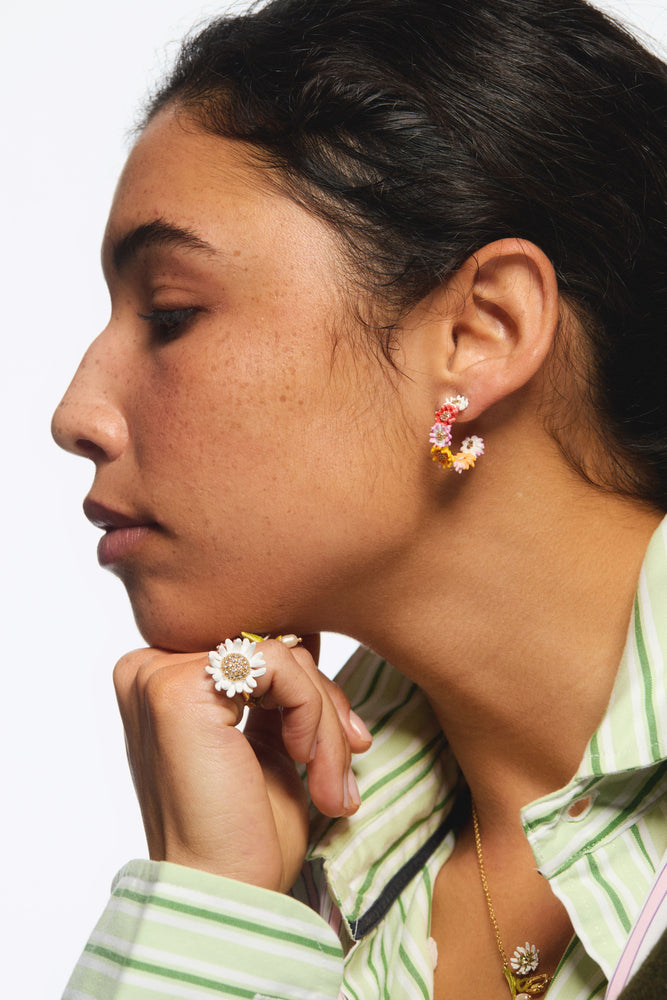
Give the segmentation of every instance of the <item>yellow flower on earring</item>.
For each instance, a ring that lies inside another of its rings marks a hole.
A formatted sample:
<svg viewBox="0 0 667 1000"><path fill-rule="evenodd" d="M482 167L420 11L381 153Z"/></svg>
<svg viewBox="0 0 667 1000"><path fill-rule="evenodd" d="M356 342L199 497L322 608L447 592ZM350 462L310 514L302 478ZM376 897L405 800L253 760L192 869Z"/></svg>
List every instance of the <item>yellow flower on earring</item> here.
<svg viewBox="0 0 667 1000"><path fill-rule="evenodd" d="M431 451L432 459L440 464L444 468L452 468L459 473L473 467L477 458L484 453L484 443L482 438L475 435L470 436L464 439L459 452L453 453L451 449L452 433L452 426L460 412L468 407L468 399L464 396L460 395L453 397L449 397L441 407L435 412L435 422L430 431L429 440L432 446Z"/></svg>
<svg viewBox="0 0 667 1000"><path fill-rule="evenodd" d="M453 456L451 466L456 472L461 473L474 466L475 462L475 456L471 453L462 451Z"/></svg>

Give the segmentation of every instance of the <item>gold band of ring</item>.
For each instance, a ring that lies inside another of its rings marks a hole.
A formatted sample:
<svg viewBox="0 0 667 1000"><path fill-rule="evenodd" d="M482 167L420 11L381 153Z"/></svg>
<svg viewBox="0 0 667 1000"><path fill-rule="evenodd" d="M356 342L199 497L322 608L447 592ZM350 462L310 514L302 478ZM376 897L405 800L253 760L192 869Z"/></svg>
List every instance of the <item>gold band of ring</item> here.
<svg viewBox="0 0 667 1000"><path fill-rule="evenodd" d="M265 694L258 697L250 695L243 691L243 698L245 706L250 709L260 708L265 697Z"/></svg>

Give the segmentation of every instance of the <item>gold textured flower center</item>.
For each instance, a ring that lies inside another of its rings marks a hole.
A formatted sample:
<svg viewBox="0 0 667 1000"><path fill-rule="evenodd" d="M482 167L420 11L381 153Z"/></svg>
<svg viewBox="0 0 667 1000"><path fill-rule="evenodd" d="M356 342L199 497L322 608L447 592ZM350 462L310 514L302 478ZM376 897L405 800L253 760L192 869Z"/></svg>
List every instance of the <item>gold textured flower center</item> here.
<svg viewBox="0 0 667 1000"><path fill-rule="evenodd" d="M229 653L223 659L221 663L221 668L229 680L234 681L242 680L250 674L250 664L248 660L244 655L237 653Z"/></svg>

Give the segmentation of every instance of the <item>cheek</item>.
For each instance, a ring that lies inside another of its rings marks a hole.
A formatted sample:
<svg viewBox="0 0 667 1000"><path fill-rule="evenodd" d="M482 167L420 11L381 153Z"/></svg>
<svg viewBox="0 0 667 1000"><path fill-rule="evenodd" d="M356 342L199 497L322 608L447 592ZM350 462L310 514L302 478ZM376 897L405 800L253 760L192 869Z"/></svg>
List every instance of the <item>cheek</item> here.
<svg viewBox="0 0 667 1000"><path fill-rule="evenodd" d="M221 461L261 472L280 467L281 457L303 454L304 446L314 446L338 411L342 391L341 380L330 378L332 347L329 337L316 333L315 318L312 326L296 330L277 322L269 331L260 319L233 330L227 320L219 329L214 323L203 326L197 335L173 342L152 358L144 373L142 389L133 402L135 435L141 466L152 465L159 472L159 463L165 460L180 464L188 479L200 474L205 478L209 462L218 468Z"/></svg>
<svg viewBox="0 0 667 1000"><path fill-rule="evenodd" d="M254 532L268 537L286 529L298 507L303 517L312 503L310 484L315 476L322 433L316 425L324 391L321 381L307 380L302 360L283 357L278 365L248 350L234 357L221 349L208 356L195 347L185 350L185 341L178 352L166 350L150 371L141 390L133 401L133 437L137 468L155 508L155 517L177 533L198 539L202 550L228 545L235 533L248 543Z"/></svg>
<svg viewBox="0 0 667 1000"><path fill-rule="evenodd" d="M376 360L342 342L333 353L330 338L315 338L311 330L282 336L282 350L277 350L278 333L261 335L266 348L250 350L251 336L234 338L242 346L232 353L224 336L217 338L215 350L202 350L202 337L176 341L159 355L135 404L135 446L140 472L154 502L156 518L189 544L199 569L214 557L228 561L239 545L274 554L276 564L294 558L309 559L313 552L333 562L355 548L366 551L384 544L392 546L404 529L412 502L414 448L408 445L404 423L392 428L390 414L397 411L395 394Z"/></svg>
<svg viewBox="0 0 667 1000"><path fill-rule="evenodd" d="M242 366L218 353L196 351L197 340L192 347L176 342L165 349L146 370L141 391L133 400L133 434L139 467L143 470L158 474L165 462L172 472L177 468L190 481L196 473L204 475L212 457L228 460L256 424L259 413L256 388L252 376L239 370Z"/></svg>
<svg viewBox="0 0 667 1000"><path fill-rule="evenodd" d="M139 473L153 501L155 517L167 528L168 538L160 541L150 564L137 566L137 580L125 579L146 641L176 648L210 648L221 636L236 634L243 628L268 632L342 627L336 615L400 554L413 536L419 514L409 444L403 423L393 430L387 426L393 393L382 389L382 374L360 373L357 359L351 372L326 367L327 379L306 378L303 368L283 364L268 377L251 378L237 371L233 381L207 365L184 364L152 380L153 389L142 401L138 438L146 438Z"/></svg>

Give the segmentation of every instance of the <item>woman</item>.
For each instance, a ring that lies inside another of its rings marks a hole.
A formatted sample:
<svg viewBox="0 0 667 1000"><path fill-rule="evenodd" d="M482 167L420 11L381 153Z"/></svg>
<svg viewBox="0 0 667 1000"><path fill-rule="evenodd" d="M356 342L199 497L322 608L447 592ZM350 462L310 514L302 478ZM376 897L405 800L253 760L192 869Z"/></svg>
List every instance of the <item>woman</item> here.
<svg viewBox="0 0 667 1000"><path fill-rule="evenodd" d="M571 0L482 0L474 5L426 0L275 0L249 14L216 22L186 44L171 77L152 101L116 191L102 251L113 306L109 324L88 352L53 420L57 442L96 463L85 513L104 530L98 558L124 581L147 648L122 658L114 676L152 861L126 866L65 996L429 997L602 997L655 883L667 845L665 733L667 403L665 397L665 67L591 6ZM364 644L335 685L316 673L316 635L322 628L350 634ZM253 707L244 734L235 728L248 698ZM309 804L295 762L307 775Z"/></svg>

